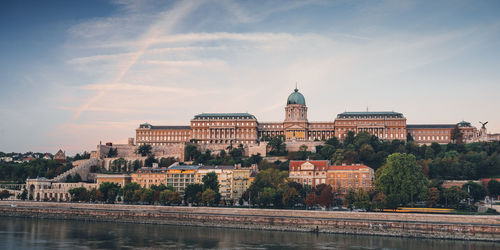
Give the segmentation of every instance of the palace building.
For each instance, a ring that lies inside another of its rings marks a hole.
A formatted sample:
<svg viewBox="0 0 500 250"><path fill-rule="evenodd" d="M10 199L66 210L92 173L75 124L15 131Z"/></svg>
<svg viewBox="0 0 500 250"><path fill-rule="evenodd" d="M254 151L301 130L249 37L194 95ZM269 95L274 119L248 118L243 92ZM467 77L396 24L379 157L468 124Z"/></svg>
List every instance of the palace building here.
<svg viewBox="0 0 500 250"><path fill-rule="evenodd" d="M326 140L334 136L341 140L345 139L351 130L355 134L364 131L376 136L382 140L406 140L409 134L419 144L429 144L433 142L444 144L452 141L451 132L457 124L466 143L478 141L478 130L469 123L464 121L456 124L407 124L405 116L401 113L390 111L344 112L337 115L334 121L315 122L308 120L307 114L308 110L304 96L296 89L288 96L285 108L285 116L283 121L275 122L259 122L254 115L247 113L204 113L195 115L188 126L156 126L146 123L140 125L136 130L136 141L138 145L149 144L153 146L161 146L191 142L201 144L232 145L236 144L251 145L256 144L270 137L284 136L287 141L301 142Z"/></svg>
<svg viewBox="0 0 500 250"><path fill-rule="evenodd" d="M350 189L355 190L362 189L366 191L370 190L373 186L374 174L374 170L368 166L360 164L348 165L330 165L330 161L326 160L318 160L296 161L292 160L289 164L289 180L299 183L303 185L308 185L312 187L322 184L330 185L342 195L345 195Z"/></svg>

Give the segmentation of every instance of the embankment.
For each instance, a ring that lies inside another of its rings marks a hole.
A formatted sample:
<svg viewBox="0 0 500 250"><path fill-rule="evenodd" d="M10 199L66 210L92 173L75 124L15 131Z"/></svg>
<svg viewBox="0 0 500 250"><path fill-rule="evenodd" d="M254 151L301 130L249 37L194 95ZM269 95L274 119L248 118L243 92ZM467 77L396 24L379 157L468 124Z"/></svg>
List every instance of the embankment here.
<svg viewBox="0 0 500 250"><path fill-rule="evenodd" d="M316 211L261 209L223 208L193 207L177 207L126 205L92 204L33 202L24 202L2 201L0 205L0 216L6 216L59 219L137 223L165 224L195 226L220 227L265 230L296 231L373 235L470 240L500 241L500 216L476 216L454 215L375 213L338 212Z"/></svg>

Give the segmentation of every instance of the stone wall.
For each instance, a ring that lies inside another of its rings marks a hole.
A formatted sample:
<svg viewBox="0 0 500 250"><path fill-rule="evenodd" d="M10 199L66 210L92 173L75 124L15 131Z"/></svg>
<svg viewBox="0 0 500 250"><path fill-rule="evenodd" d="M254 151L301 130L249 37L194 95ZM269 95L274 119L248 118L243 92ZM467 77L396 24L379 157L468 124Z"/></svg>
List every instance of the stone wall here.
<svg viewBox="0 0 500 250"><path fill-rule="evenodd" d="M10 216L83 220L96 221L117 221L124 222L204 226L268 230L299 231L329 233L342 233L372 235L383 235L409 237L475 240L500 241L500 221L498 216L431 215L425 214L369 213L312 211L298 210L213 208L205 207L177 207L97 204L14 202L17 206L10 207L13 202L0 202L0 216Z"/></svg>
<svg viewBox="0 0 500 250"><path fill-rule="evenodd" d="M295 152L299 151L301 146L303 145L307 146L307 151L310 151L314 153L316 152L316 146L325 144L324 143L324 141L287 141L285 142L287 151L291 152Z"/></svg>
<svg viewBox="0 0 500 250"><path fill-rule="evenodd" d="M126 144L115 144L111 146L101 145L97 145L97 155L102 159L106 158L111 148L117 149L117 156L109 159L115 159L122 158L133 161L137 159L143 160L143 157L136 153L138 146ZM185 160L184 159L184 153L185 143L180 143L178 144L167 145L157 146L152 146L152 152L157 158L168 157L173 157L181 161ZM105 164L105 166L109 166L109 160L107 160Z"/></svg>

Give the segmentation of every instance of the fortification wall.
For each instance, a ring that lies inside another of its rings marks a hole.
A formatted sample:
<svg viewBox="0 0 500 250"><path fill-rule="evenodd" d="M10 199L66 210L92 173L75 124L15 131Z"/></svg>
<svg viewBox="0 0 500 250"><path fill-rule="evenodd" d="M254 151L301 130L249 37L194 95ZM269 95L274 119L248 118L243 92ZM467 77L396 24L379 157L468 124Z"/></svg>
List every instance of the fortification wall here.
<svg viewBox="0 0 500 250"><path fill-rule="evenodd" d="M287 151L291 152L295 152L299 151L301 146L303 145L307 146L307 151L310 151L314 153L316 152L316 146L320 145L324 145L324 142L322 141L286 141L286 147Z"/></svg>

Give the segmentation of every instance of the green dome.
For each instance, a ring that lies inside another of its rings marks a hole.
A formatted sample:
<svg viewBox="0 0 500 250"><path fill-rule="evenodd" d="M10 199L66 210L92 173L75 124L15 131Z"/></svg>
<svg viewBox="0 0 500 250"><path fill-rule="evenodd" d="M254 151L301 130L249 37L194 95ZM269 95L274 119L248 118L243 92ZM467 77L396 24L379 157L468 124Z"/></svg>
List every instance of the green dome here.
<svg viewBox="0 0 500 250"><path fill-rule="evenodd" d="M292 104L297 104L306 105L305 103L305 99L303 95L299 92L298 93L298 89L296 88L293 93L290 94L287 100L287 105Z"/></svg>

